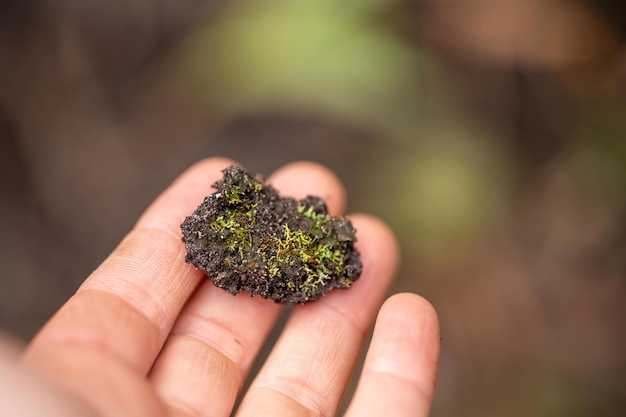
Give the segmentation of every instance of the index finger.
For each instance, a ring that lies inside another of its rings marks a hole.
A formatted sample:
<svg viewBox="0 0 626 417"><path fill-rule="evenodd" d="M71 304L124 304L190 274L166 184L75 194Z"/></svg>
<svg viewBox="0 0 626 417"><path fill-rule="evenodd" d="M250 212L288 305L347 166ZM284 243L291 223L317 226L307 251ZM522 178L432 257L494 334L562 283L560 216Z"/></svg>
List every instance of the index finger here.
<svg viewBox="0 0 626 417"><path fill-rule="evenodd" d="M27 350L25 357L27 361L41 363L51 367L63 353L62 347L69 345L98 350L123 362L142 373L147 373L182 307L202 278L203 274L184 262L185 250L180 238L179 226L185 216L193 210L212 189L212 185L221 175L221 170L233 162L229 160L216 158L199 162L184 173L149 207L133 229L106 260L95 270L74 295L57 313L38 334Z"/></svg>

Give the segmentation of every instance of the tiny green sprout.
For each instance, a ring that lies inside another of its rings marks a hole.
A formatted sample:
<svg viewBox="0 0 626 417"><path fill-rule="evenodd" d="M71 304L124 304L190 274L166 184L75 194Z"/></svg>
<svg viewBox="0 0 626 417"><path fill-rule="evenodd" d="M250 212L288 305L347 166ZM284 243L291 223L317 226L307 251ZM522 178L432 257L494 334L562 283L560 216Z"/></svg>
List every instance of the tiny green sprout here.
<svg viewBox="0 0 626 417"><path fill-rule="evenodd" d="M240 188L234 187L233 187L228 190L227 190L225 194L227 198L228 198L230 203L241 203L242 201L241 197L242 199L243 192Z"/></svg>
<svg viewBox="0 0 626 417"><path fill-rule="evenodd" d="M315 238L309 235L308 235L301 230L297 230L294 234L294 238L295 238L297 243L300 247L305 248L311 245L314 239Z"/></svg>
<svg viewBox="0 0 626 417"><path fill-rule="evenodd" d="M279 276L280 274L280 269L278 265L276 264L274 264L268 268L268 274L270 278L275 278Z"/></svg>
<svg viewBox="0 0 626 417"><path fill-rule="evenodd" d="M318 218L318 214L314 211L312 207L310 207L303 213L305 217L306 217L313 220L317 220Z"/></svg>
<svg viewBox="0 0 626 417"><path fill-rule="evenodd" d="M247 210L248 209L245 214L246 214L247 217L253 217L256 213L258 204L256 203L246 206Z"/></svg>

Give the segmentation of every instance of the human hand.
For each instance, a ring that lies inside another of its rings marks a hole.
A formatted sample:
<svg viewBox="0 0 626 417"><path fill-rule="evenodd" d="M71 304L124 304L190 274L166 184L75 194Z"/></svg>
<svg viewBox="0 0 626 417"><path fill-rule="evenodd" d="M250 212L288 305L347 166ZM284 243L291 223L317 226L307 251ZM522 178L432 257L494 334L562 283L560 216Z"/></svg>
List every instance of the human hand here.
<svg viewBox="0 0 626 417"><path fill-rule="evenodd" d="M179 229L180 222L199 204L230 161L214 158L191 167L148 208L136 225L104 263L92 274L40 332L23 354L23 369L11 371L21 377L7 380L6 373L0 373L0 403L9 404L9 415L86 416L229 416L256 354L279 316L281 306L258 297L234 296L209 284L203 274L184 262L185 252ZM349 291L335 290L314 303L296 306L275 346L244 397L236 416L335 416L370 327L378 312L374 332L357 389L346 416L427 416L433 391L439 351L439 333L436 314L428 302L414 294L398 294L382 303L397 266L397 245L391 233L379 220L360 213L350 217L355 227L364 268L361 278ZM284 195L300 198L313 193L324 198L332 215L340 214L346 203L342 188L335 176L316 164L296 162L277 171L269 180Z"/></svg>

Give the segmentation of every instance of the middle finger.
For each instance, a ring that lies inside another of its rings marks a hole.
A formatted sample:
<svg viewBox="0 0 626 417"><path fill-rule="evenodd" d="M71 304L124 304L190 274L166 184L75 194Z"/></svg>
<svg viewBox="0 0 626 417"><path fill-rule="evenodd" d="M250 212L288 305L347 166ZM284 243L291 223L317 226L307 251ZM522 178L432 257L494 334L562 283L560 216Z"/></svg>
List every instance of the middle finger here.
<svg viewBox="0 0 626 417"><path fill-rule="evenodd" d="M194 415L229 416L238 392L260 347L274 324L281 310L280 306L270 301L255 297L239 296L235 298L227 292L205 283L199 287L181 314L152 370L150 377L159 393L170 406ZM344 194L341 185L334 175L318 165L310 163L296 163L283 168L270 177L270 181L282 194L297 198L303 198L307 195L318 195L324 198L332 215L337 215L343 210Z"/></svg>

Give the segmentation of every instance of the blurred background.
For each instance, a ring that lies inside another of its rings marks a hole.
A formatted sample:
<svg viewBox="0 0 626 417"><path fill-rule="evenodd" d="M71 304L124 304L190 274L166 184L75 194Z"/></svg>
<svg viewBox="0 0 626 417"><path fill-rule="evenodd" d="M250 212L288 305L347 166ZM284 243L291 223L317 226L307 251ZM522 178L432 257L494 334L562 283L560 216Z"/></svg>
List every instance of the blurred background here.
<svg viewBox="0 0 626 417"><path fill-rule="evenodd" d="M403 263L394 291L415 291L429 298L440 314L443 341L439 380L432 416L623 416L626 410L626 4L621 0L230 0L57 0L0 0L0 277L0 327L27 341L119 241L148 203L188 165L212 154L232 157L251 169L267 174L285 162L307 158L328 165L344 180L351 210L373 212L391 225L402 243Z"/></svg>

